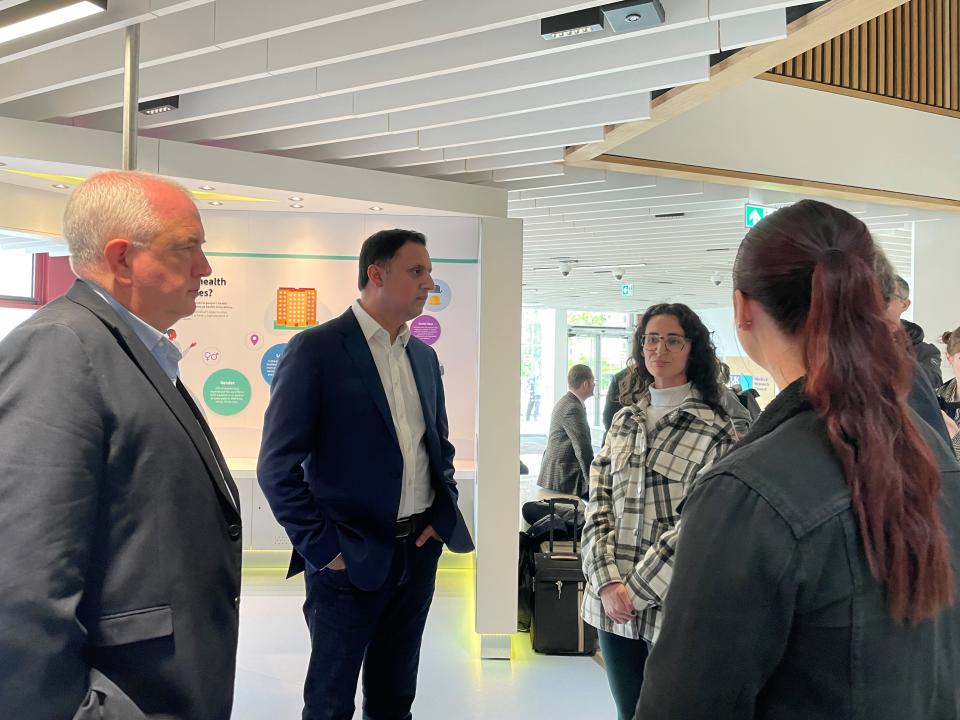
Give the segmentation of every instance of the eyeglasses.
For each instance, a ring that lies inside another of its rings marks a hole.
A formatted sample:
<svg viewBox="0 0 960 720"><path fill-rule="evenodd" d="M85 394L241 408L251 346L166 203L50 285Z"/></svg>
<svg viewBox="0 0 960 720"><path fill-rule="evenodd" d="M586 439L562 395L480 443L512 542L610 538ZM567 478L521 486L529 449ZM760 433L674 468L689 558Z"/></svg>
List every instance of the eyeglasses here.
<svg viewBox="0 0 960 720"><path fill-rule="evenodd" d="M677 335L671 335L663 336L653 333L651 334L644 334L640 336L642 346L646 349L653 349L659 346L662 340L664 342L667 350L671 352L679 352L686 346L687 338Z"/></svg>

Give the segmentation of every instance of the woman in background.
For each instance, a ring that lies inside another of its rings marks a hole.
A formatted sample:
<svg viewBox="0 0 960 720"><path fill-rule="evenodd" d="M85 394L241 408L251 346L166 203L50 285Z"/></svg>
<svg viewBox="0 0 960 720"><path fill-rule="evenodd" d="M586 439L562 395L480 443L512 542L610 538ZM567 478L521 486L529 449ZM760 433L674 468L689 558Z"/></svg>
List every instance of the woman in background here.
<svg viewBox="0 0 960 720"><path fill-rule="evenodd" d="M769 371L783 392L768 406L744 441L694 483L685 504L662 632L650 658L638 710L641 720L733 720L958 719L960 712L960 606L956 603L960 556L960 467L934 430L911 413L906 404L913 368L906 336L898 326L893 337L874 272L875 246L866 226L850 214L820 202L806 200L779 210L751 229L741 245L734 267L734 301L739 340L749 356Z"/></svg>
<svg viewBox="0 0 960 720"><path fill-rule="evenodd" d="M950 434L955 454L960 460L960 405L960 391L958 391L958 378L960 378L960 327L951 332L945 332L942 337L942 341L946 348L946 358L954 373L954 377L936 389L946 416L945 420L948 426L948 434Z"/></svg>
<svg viewBox="0 0 960 720"><path fill-rule="evenodd" d="M658 607L635 610L633 599L636 567L649 547L675 526L678 518L677 507L696 474L719 457L736 441L732 424L721 408L718 364L708 331L693 310L680 304L660 304L647 309L634 334L632 370L621 397L622 409L615 415L602 448L592 463L582 551L587 590L583 606L583 620L597 628L606 671L620 720L631 720L639 696L649 644L655 639L661 613Z"/></svg>

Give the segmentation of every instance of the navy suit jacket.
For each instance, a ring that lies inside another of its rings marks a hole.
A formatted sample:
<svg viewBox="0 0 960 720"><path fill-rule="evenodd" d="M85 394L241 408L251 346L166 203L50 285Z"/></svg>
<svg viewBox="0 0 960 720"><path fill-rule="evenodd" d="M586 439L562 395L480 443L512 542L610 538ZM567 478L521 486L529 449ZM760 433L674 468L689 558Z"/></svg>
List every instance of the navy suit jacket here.
<svg viewBox="0 0 960 720"><path fill-rule="evenodd" d="M352 584L369 591L381 587L391 566L402 483L403 460L386 397L371 351L351 308L339 317L294 336L278 364L265 417L257 477L276 519L285 529L295 548L288 577L303 569L303 561L321 569L342 552ZM436 353L421 341L411 336L406 349L420 397L425 424L425 438L435 499L429 511L431 524L450 550L469 553L474 546L457 505L458 492L453 476L454 446L449 442L444 393Z"/></svg>

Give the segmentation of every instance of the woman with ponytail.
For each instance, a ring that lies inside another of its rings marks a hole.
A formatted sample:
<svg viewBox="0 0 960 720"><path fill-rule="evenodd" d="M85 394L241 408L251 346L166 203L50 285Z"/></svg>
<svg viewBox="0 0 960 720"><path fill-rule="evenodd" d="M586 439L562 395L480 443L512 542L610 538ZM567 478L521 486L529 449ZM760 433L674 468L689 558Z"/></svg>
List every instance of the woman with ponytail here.
<svg viewBox="0 0 960 720"><path fill-rule="evenodd" d="M960 574L960 467L939 435L907 407L913 369L905 332L884 318L884 306L873 270L876 248L867 228L852 215L823 203L806 200L775 212L752 229L741 244L734 268L734 304L740 342L752 359L769 371L782 390L735 449L697 480L681 509L680 531L660 637L647 663L637 718L644 720L723 720L744 718L823 720L957 720L960 716L960 604L956 601Z"/></svg>

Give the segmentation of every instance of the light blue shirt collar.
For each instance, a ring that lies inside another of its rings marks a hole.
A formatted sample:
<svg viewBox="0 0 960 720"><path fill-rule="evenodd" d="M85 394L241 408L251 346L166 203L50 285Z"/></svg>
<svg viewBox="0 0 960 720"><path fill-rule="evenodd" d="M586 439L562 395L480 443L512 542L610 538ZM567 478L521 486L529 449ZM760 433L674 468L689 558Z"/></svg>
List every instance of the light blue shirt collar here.
<svg viewBox="0 0 960 720"><path fill-rule="evenodd" d="M105 300L143 344L156 360L167 376L175 385L179 374L179 363L183 355L169 339L166 334L156 329L134 314L115 299L111 294L94 282L84 279L83 281L96 293Z"/></svg>

